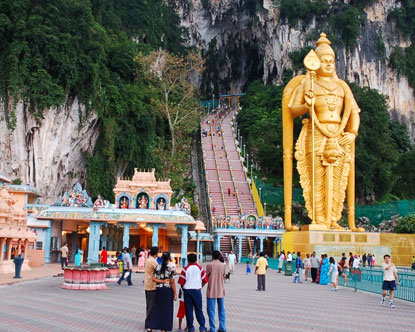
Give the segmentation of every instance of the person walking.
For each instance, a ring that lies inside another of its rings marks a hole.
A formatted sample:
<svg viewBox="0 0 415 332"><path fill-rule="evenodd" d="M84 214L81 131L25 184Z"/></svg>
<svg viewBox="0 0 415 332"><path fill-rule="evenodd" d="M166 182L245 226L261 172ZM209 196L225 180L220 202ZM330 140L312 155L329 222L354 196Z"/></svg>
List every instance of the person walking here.
<svg viewBox="0 0 415 332"><path fill-rule="evenodd" d="M307 252L306 256L303 261L303 264L305 272L305 281L308 281L308 275L310 271L311 267L311 259L309 254Z"/></svg>
<svg viewBox="0 0 415 332"><path fill-rule="evenodd" d="M226 271L226 265L219 260L221 253L216 250L213 253L213 261L206 266L206 273L209 280L207 288L207 309L209 320L209 332L226 332L226 320L224 300L225 294L225 290L224 283ZM216 302L218 306L219 325L219 329L216 329L215 322L215 312Z"/></svg>
<svg viewBox="0 0 415 332"><path fill-rule="evenodd" d="M202 295L201 290L204 285L208 283L208 277L202 266L196 263L197 259L196 254L190 253L187 258L189 263L182 271L179 277L178 282L184 290L184 295L188 332L195 332L193 312L194 310L200 327L199 328L200 331L207 331L205 324L205 319L202 308Z"/></svg>
<svg viewBox="0 0 415 332"><path fill-rule="evenodd" d="M337 291L338 289L338 265L336 261L335 261L333 257L330 257L329 261L330 265L330 268L328 274L330 275L331 273L331 281L333 286L332 291Z"/></svg>
<svg viewBox="0 0 415 332"><path fill-rule="evenodd" d="M295 262L296 270L294 274L294 278L293 281L295 284L297 280L298 283L302 283L301 280L302 266L301 253L299 252L297 252L296 258Z"/></svg>
<svg viewBox="0 0 415 332"><path fill-rule="evenodd" d="M364 267L366 266L367 257L365 252L362 257L363 268Z"/></svg>
<svg viewBox="0 0 415 332"><path fill-rule="evenodd" d="M349 252L349 276L353 275L352 274L352 271L354 259L353 254L352 252Z"/></svg>
<svg viewBox="0 0 415 332"><path fill-rule="evenodd" d="M122 260L123 258L123 273L118 281L119 286L120 285L122 281L126 278L128 285L128 286L132 286L131 278L132 270L132 262L130 254L128 248L124 248L123 252L124 254Z"/></svg>
<svg viewBox="0 0 415 332"><path fill-rule="evenodd" d="M146 261L145 266L144 285L146 300L146 310L145 329L147 329L147 332L151 332L152 330L149 325L152 313L154 309L156 302L156 282L153 281L154 271L158 264L156 260L157 255L159 251L158 247L155 246L150 249L150 255Z"/></svg>
<svg viewBox="0 0 415 332"><path fill-rule="evenodd" d="M68 246L66 241L63 246L60 248L61 256L61 267L63 270L64 264L67 268L68 264L68 255L69 251Z"/></svg>
<svg viewBox="0 0 415 332"><path fill-rule="evenodd" d="M228 256L229 270L232 275L233 273L235 268L236 256L232 250L231 252Z"/></svg>
<svg viewBox="0 0 415 332"><path fill-rule="evenodd" d="M264 256L264 252L260 252L259 256L260 256L256 264L255 274L257 274L257 291L265 291L265 279L266 271L268 268L268 262L266 258Z"/></svg>
<svg viewBox="0 0 415 332"><path fill-rule="evenodd" d="M108 256L105 245L102 249L100 258L100 262L106 264L107 264L108 258Z"/></svg>
<svg viewBox="0 0 415 332"><path fill-rule="evenodd" d="M312 282L315 283L316 283L317 277L317 271L319 267L319 262L317 257L316 256L316 252L313 252L310 259L311 269L310 267L311 272Z"/></svg>
<svg viewBox="0 0 415 332"><path fill-rule="evenodd" d="M146 257L145 251L141 251L139 252L138 267L140 269L144 269L145 265L145 259L146 261L145 255Z"/></svg>
<svg viewBox="0 0 415 332"><path fill-rule="evenodd" d="M152 276L152 281L156 283L156 302L150 318L149 327L152 329L160 330L163 332L172 331L173 327L173 313L174 305L173 301L177 301L177 297L175 281L176 268L175 264L171 262L170 252L164 252L162 256L162 263L155 268L153 278Z"/></svg>
<svg viewBox="0 0 415 332"><path fill-rule="evenodd" d="M283 265L285 259L285 255L284 251L280 253L279 260L278 273L281 273Z"/></svg>
<svg viewBox="0 0 415 332"><path fill-rule="evenodd" d="M394 291L396 290L396 286L399 285L399 278L397 272L396 266L391 262L390 255L386 254L384 257L384 263L382 263L383 273L382 297L381 304L384 305L386 301L386 296L389 289L390 296L389 307L394 308L395 307L393 303L394 297Z"/></svg>
<svg viewBox="0 0 415 332"><path fill-rule="evenodd" d="M137 265L137 249L134 245L132 249L131 248L132 263L133 265Z"/></svg>
<svg viewBox="0 0 415 332"><path fill-rule="evenodd" d="M348 267L346 263L347 258L346 257L342 257L340 262L338 264L338 268L339 274L338 278L340 278L342 276L344 279L344 286L347 287L347 282L348 278L346 272L345 274L345 269Z"/></svg>

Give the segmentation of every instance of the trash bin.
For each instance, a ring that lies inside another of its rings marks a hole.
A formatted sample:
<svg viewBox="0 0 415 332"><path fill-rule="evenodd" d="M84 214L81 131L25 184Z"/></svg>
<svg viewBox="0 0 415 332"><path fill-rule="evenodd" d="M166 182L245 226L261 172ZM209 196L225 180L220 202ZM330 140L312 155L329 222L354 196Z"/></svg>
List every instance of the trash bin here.
<svg viewBox="0 0 415 332"><path fill-rule="evenodd" d="M20 275L22 266L24 259L24 258L20 256L22 255L18 255L18 257L14 258L15 270L15 274L14 278L21 278L21 276Z"/></svg>
<svg viewBox="0 0 415 332"><path fill-rule="evenodd" d="M288 276L292 276L292 261L287 261L285 265L285 275Z"/></svg>

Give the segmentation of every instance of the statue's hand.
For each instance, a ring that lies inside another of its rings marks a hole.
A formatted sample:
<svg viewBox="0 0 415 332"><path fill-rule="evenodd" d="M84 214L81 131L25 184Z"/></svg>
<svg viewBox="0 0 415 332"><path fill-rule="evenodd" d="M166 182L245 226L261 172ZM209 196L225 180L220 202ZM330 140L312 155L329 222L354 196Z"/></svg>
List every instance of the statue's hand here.
<svg viewBox="0 0 415 332"><path fill-rule="evenodd" d="M356 134L347 132L343 134L342 138L339 139L339 144L343 146L351 144L356 138Z"/></svg>

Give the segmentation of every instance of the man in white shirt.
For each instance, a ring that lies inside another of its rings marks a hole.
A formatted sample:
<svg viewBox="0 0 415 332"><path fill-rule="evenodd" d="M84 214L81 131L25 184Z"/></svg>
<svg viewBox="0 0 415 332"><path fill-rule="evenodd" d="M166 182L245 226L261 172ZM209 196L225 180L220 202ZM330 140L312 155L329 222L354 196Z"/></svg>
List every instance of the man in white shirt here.
<svg viewBox="0 0 415 332"><path fill-rule="evenodd" d="M382 263L383 273L383 283L382 287L383 291L381 304L384 305L385 303L385 298L389 289L390 294L390 298L389 305L390 308L394 308L393 300L394 298L394 290L396 290L396 285L399 285L399 280L397 272L396 266L391 262L390 255L386 254L384 257L384 263Z"/></svg>
<svg viewBox="0 0 415 332"><path fill-rule="evenodd" d="M284 252L281 252L279 258L279 259L278 273L282 273L281 272L285 258L285 256Z"/></svg>
<svg viewBox="0 0 415 332"><path fill-rule="evenodd" d="M68 266L68 255L69 251L67 243L65 242L63 246L60 248L61 256L61 266L63 270L64 265L67 266Z"/></svg>
<svg viewBox="0 0 415 332"><path fill-rule="evenodd" d="M231 252L228 256L229 268L230 273L233 274L235 268L236 256L232 250Z"/></svg>

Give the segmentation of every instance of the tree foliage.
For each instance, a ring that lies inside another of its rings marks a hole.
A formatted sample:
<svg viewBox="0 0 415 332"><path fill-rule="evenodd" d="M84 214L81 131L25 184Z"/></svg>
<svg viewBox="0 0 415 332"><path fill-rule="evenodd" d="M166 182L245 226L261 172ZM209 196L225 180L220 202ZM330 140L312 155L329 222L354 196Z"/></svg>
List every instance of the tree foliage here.
<svg viewBox="0 0 415 332"><path fill-rule="evenodd" d="M135 59L138 53L147 54L155 49L162 48L174 54L184 54L188 51L184 45L186 35L178 16L171 7L172 1L126 0L70 0L16 1L0 0L0 97L5 104L5 119L12 130L14 122L13 106L22 99L26 109L41 118L47 109L71 102L77 97L83 107L98 114L102 130L93 154L85 156L87 171L87 186L93 197L100 193L110 200L113 196L112 189L116 176L131 176L134 168L150 168L156 166L155 155L160 147L168 149L170 137L166 118L154 109L154 101L158 96L144 77L143 67Z"/></svg>
<svg viewBox="0 0 415 332"><path fill-rule="evenodd" d="M203 61L199 53L193 51L184 56L174 56L163 50L159 50L144 57L137 57L138 61L144 65L146 78L149 80L154 91L159 94L154 101L156 107L162 116L166 118L169 126L171 141L171 156L174 157L176 150L176 143L179 137L190 133L196 129L200 121L197 93L197 88L195 80L201 73L203 69Z"/></svg>

